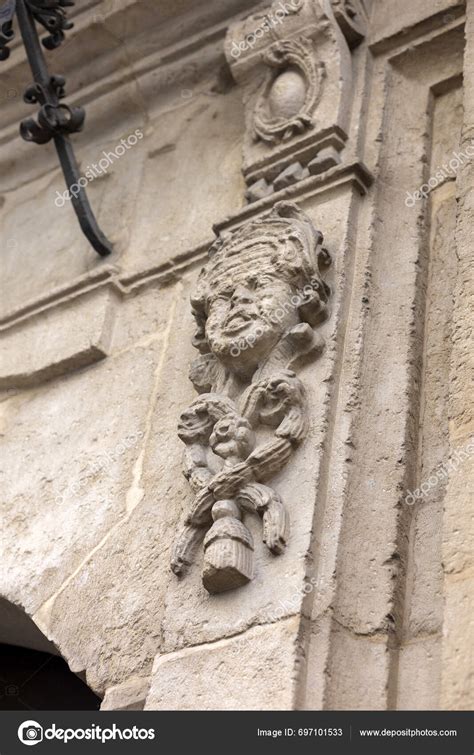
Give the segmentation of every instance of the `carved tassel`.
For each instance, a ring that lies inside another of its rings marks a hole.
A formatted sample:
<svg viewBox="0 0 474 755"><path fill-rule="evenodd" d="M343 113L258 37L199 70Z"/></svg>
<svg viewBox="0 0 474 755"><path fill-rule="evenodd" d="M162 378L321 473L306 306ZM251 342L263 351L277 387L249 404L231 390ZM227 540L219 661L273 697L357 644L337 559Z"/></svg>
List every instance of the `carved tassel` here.
<svg viewBox="0 0 474 755"><path fill-rule="evenodd" d="M204 539L204 564L202 577L205 589L212 594L236 588L248 583L253 577L253 538L246 526L240 521L241 515L239 508L233 500L218 501L214 506L212 512L214 523Z"/></svg>

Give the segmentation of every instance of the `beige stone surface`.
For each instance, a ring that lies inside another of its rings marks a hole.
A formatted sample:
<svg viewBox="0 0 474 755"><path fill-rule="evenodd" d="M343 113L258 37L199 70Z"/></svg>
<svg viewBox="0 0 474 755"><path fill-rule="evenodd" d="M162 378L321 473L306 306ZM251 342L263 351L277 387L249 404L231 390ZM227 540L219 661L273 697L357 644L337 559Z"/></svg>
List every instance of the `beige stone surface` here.
<svg viewBox="0 0 474 755"><path fill-rule="evenodd" d="M474 702L474 686L473 619L474 592L472 563L473 523L473 488L474 472L472 452L473 425L472 400L474 393L474 355L472 333L472 302L474 292L472 230L474 211L472 184L474 174L472 160L460 167L456 190L457 208L456 251L458 266L454 297L452 335L453 346L450 377L449 427L451 455L462 450L464 454L448 482L445 503L445 526L443 533L444 594L445 598L443 623L441 707L451 709L472 709ZM463 95L464 121L461 143L462 150L471 143L472 135L471 123L474 112L474 90L472 82L472 73L474 69L474 51L472 40L474 25L474 3L470 0L467 4L465 67L465 86Z"/></svg>
<svg viewBox="0 0 474 755"><path fill-rule="evenodd" d="M162 337L166 331L169 311L175 299L176 293L173 285L163 286L155 286L139 288L135 294L121 299L120 305L115 307L115 315L110 348L111 352L116 353L135 348L140 344L146 345L149 341L153 341L158 336Z"/></svg>
<svg viewBox="0 0 474 755"><path fill-rule="evenodd" d="M0 593L20 603L32 613L64 583L127 510L127 490L133 483L133 466L140 453L145 430L146 417L162 342L158 338L154 344L107 360L91 369L76 372L59 381L19 393L1 403L2 458L1 485L4 498L1 535L2 564Z"/></svg>
<svg viewBox="0 0 474 755"><path fill-rule="evenodd" d="M168 501L149 495L135 506L130 513L114 523L101 542L83 561L79 569L71 575L56 597L38 611L35 618L68 659L70 666L76 670L86 670L88 683L101 695L108 687L120 685L134 675L146 675L150 673L154 658L161 646L161 625L166 599L166 588L172 576L169 567L169 545L174 529L164 522L163 509ZM135 479L129 493L138 501L143 494L135 466Z"/></svg>
<svg viewBox="0 0 474 755"><path fill-rule="evenodd" d="M474 626L473 613L473 601L474 579L472 568L460 574L448 575L445 580L444 591L445 598L444 609L441 674L440 708L450 710L472 710L474 697L473 652Z"/></svg>
<svg viewBox="0 0 474 755"><path fill-rule="evenodd" d="M65 281L70 281L86 272L91 268L106 265L104 261L97 261L97 256L88 244L87 240L78 235L73 209L69 204L60 211L54 204L57 190L64 191L64 181L56 170L31 181L27 185L12 189L4 197L2 224L2 283L1 314L4 315L45 293L53 290Z"/></svg>
<svg viewBox="0 0 474 755"><path fill-rule="evenodd" d="M459 505L455 510L451 507L446 508L443 526L443 563L445 574L451 575L467 573L474 567L474 512L473 508L474 494L474 441L470 438L465 445L455 449L458 455L452 458L454 470L450 475L449 488L449 494Z"/></svg>
<svg viewBox="0 0 474 755"><path fill-rule="evenodd" d="M86 104L87 124L73 139L82 171L139 127L144 137L89 186L90 199L101 225L115 243L112 258L100 260L81 234L71 206L55 207L54 198L64 185L52 144L40 147L20 142L17 122L34 111L19 96L31 76L20 48L2 65L2 84L13 93L0 107L0 479L1 503L0 636L9 641L16 630L24 645L49 648L48 640L103 699L102 710L165 709L466 709L473 705L472 549L473 453L411 508L404 497L467 448L473 437L472 252L474 201L472 159L411 208L404 199L473 138L473 0L467 2L467 30L458 0L414 0L363 2L370 12L369 37L351 50L315 2L304 2L316 21L314 56L327 67L325 93L315 111L315 129L272 146L251 141L252 105L262 93L260 52L287 29L300 29L297 16L233 65L227 47L233 33L248 33L260 18L250 0L211 0L207 3L122 0L75 7L75 26L64 46L47 57L68 79L68 102ZM297 368L308 399L309 434L270 482L287 506L292 529L285 554L276 556L263 545L260 519L244 515L255 544L255 578L241 589L211 596L201 584L202 548L186 576L179 578L169 569L173 545L194 497L182 472L182 444L177 435L178 418L197 396L188 377L194 328L189 299L217 224L224 234L269 211L276 200L294 201L323 233L333 261L327 280L331 288L331 317L319 330L326 346L320 359ZM287 165L313 158L328 127L340 164L285 186L270 184ZM268 192L245 205L244 161L255 176L266 174ZM271 99L277 110L301 101L301 81L286 77L290 95Z"/></svg>
<svg viewBox="0 0 474 755"><path fill-rule="evenodd" d="M450 450L448 426L449 374L452 348L451 327L453 312L453 295L458 260L451 252L456 220L455 185L450 181L436 188L431 195L430 246L425 324L423 391L420 409L420 435L417 479L412 488L420 489L420 497L408 499L413 504L410 534L411 545L407 568L407 594L405 610L405 640L436 634L439 645L443 613L442 531L446 524L444 510ZM431 172L436 173L439 164L449 159L449 146L455 145L461 128L460 113L451 107L459 98L459 91L437 98L434 115L434 130L437 146L432 155ZM435 663L439 661L440 651L433 648ZM403 679L398 686L404 695Z"/></svg>
<svg viewBox="0 0 474 755"><path fill-rule="evenodd" d="M331 645L332 620L330 615L325 615L311 622L310 630L305 653L306 659L302 682L298 689L297 708L304 710L320 710L324 709L327 666Z"/></svg>
<svg viewBox="0 0 474 755"><path fill-rule="evenodd" d="M19 323L15 328L7 330L0 341L0 389L8 389L35 386L49 380L95 363L108 356L115 312L113 296L110 291L101 289L75 301L71 301L61 308L48 310L43 314Z"/></svg>
<svg viewBox="0 0 474 755"><path fill-rule="evenodd" d="M371 17L371 42L385 40L395 34L407 34L412 27L434 17L436 21L435 26L447 25L453 22L460 14L459 4L458 0L420 0L415 3L408 0L400 0L397 4L397 14L391 13L392 7L391 0L376 0L372 2Z"/></svg>
<svg viewBox="0 0 474 755"><path fill-rule="evenodd" d="M400 650L399 663L398 698L396 702L396 708L402 710L437 710L440 706L439 698L440 692L440 671L441 651L440 638L436 636L421 637L411 644L404 645Z"/></svg>
<svg viewBox="0 0 474 755"><path fill-rule="evenodd" d="M143 710L150 685L150 678L132 678L123 684L107 689L101 706L101 710Z"/></svg>
<svg viewBox="0 0 474 755"><path fill-rule="evenodd" d="M212 91L213 81L201 86L204 91L183 89L184 95L178 90L175 94L178 103L149 122L143 147L147 150L147 159L140 188L140 201L137 207L137 217L123 263L133 271L167 263L171 259L180 257L190 250L212 240L212 225L216 218L222 218L241 207L244 183L240 172L242 118L239 94L235 89L223 95Z"/></svg>
<svg viewBox="0 0 474 755"><path fill-rule="evenodd" d="M327 665L327 675L333 678L333 683L326 691L323 708L330 710L382 710L387 708L389 703L387 681L387 673L391 660L391 655L386 636L382 633L374 633L370 635L359 635L341 626L336 625L333 632L331 649Z"/></svg>
<svg viewBox="0 0 474 755"><path fill-rule="evenodd" d="M298 618L294 618L269 625L256 627L241 635L214 643L198 646L167 655L158 655L154 666L152 683L144 710L285 710L293 708L297 673L300 657L298 637Z"/></svg>

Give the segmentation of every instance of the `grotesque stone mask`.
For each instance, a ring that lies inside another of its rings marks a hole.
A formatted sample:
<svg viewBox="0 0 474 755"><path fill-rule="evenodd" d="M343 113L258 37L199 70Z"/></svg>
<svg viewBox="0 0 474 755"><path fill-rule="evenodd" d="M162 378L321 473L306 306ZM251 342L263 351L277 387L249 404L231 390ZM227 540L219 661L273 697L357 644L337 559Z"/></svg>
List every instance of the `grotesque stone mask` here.
<svg viewBox="0 0 474 755"><path fill-rule="evenodd" d="M218 238L209 253L209 261L201 272L192 304L197 326L194 344L201 354L191 368L191 379L201 396L180 416L179 435L185 444L184 472L197 496L191 511L186 517L182 533L176 544L172 560L173 571L179 576L192 561L197 545L204 538L203 584L210 593L239 587L252 579L254 543L243 519L252 511L263 518L263 539L269 549L278 554L284 551L289 533L289 518L278 493L263 483L286 463L307 431L307 407L304 387L292 369L302 355L320 354L323 344L312 329L327 317L328 287L322 277L330 259L322 244L322 235L314 229L309 218L291 203L278 202L270 213ZM259 431L265 426L272 428L273 438L259 444Z"/></svg>

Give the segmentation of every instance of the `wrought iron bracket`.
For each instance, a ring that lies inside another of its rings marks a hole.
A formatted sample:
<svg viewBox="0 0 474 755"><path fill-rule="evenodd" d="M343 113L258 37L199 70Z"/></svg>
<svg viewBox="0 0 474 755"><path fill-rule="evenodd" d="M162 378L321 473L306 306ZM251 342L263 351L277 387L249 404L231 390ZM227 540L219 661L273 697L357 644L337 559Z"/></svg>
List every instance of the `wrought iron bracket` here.
<svg viewBox="0 0 474 755"><path fill-rule="evenodd" d="M89 203L85 189L79 182L80 173L69 135L82 130L86 112L80 107L70 107L61 101L65 95L65 79L58 75L50 75L41 46L36 25L38 22L48 33L41 41L44 47L50 51L56 48L65 40L64 32L74 26L67 18L65 8L75 5L73 0L7 0L0 7L0 60L6 60L10 53L8 45L14 38L13 22L16 15L34 81L25 91L24 100L29 104L39 104L40 108L37 118L27 118L20 123L20 134L26 141L45 144L53 139L68 189L74 184L78 186L78 190L70 194L72 203L82 230L94 249L102 256L110 255L112 246L99 227Z"/></svg>

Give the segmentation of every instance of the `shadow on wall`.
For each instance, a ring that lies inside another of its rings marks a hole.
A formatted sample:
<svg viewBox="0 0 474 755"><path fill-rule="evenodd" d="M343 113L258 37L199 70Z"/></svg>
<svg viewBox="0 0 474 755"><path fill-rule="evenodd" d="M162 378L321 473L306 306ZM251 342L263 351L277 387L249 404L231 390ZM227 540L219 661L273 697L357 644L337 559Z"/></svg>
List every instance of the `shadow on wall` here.
<svg viewBox="0 0 474 755"><path fill-rule="evenodd" d="M71 671L57 649L43 634L23 610L0 597L0 710L36 711L41 710L99 710L101 701L79 676Z"/></svg>
<svg viewBox="0 0 474 755"><path fill-rule="evenodd" d="M101 701L79 677L71 671L65 661L60 657L39 651L8 645L0 645L0 710L16 711L63 710L99 710Z"/></svg>

